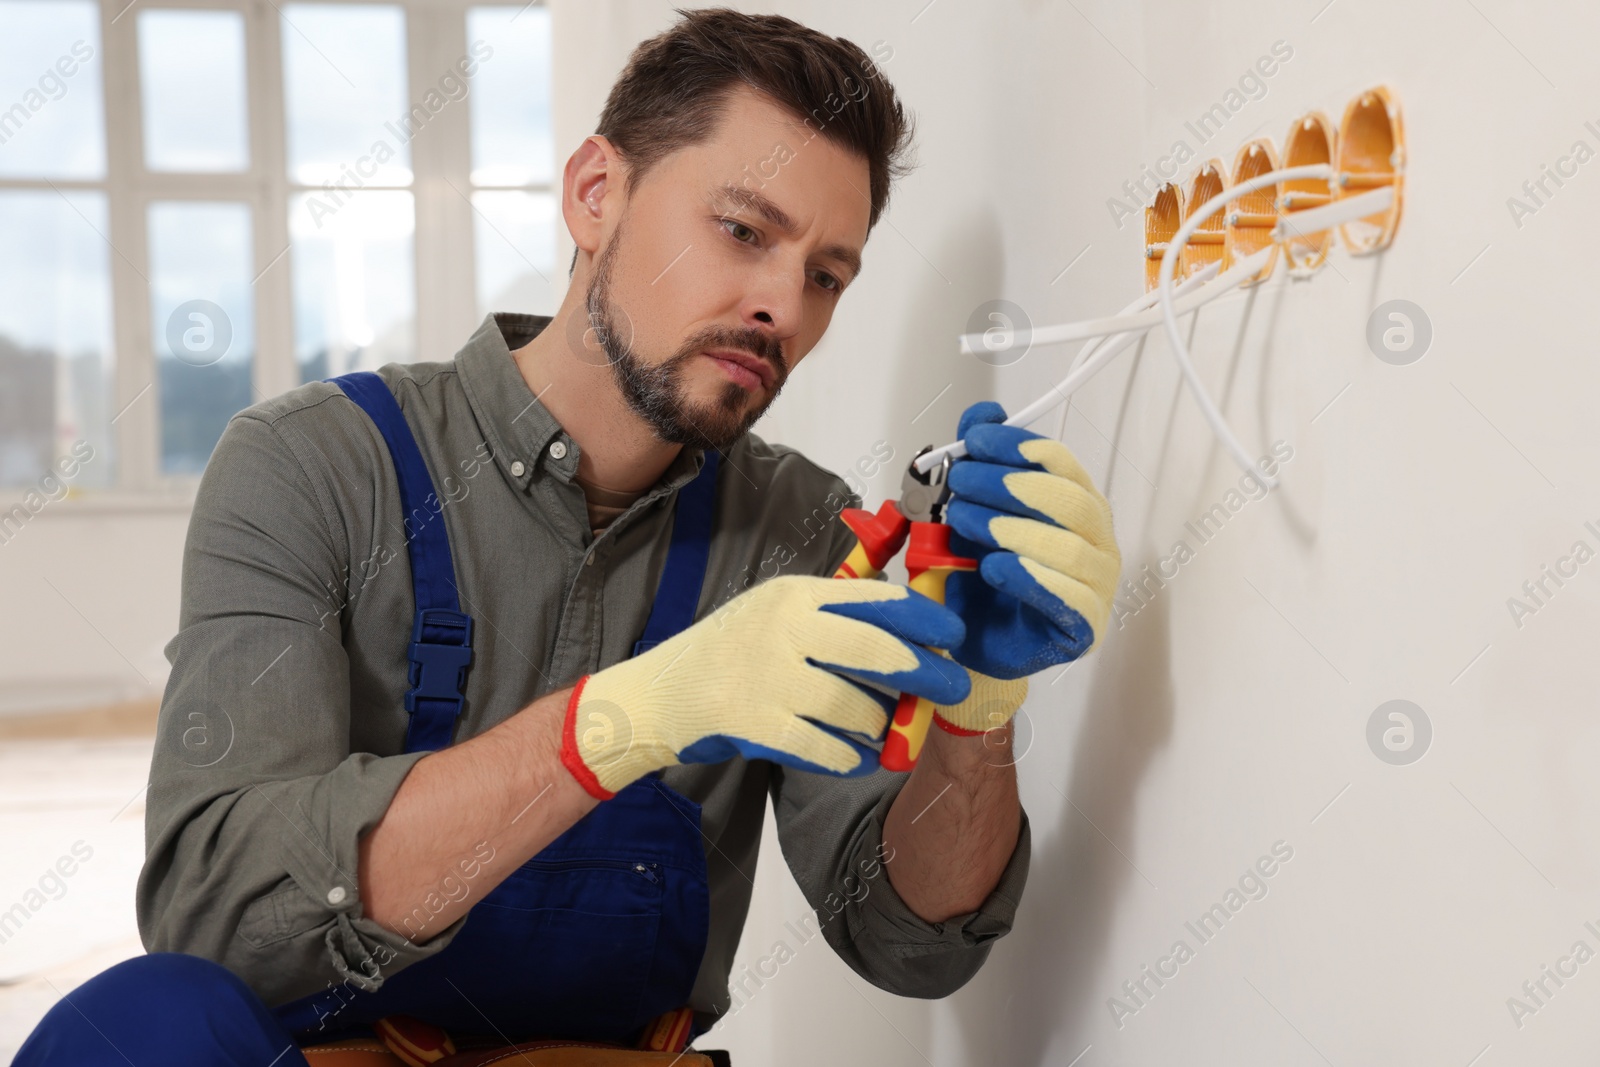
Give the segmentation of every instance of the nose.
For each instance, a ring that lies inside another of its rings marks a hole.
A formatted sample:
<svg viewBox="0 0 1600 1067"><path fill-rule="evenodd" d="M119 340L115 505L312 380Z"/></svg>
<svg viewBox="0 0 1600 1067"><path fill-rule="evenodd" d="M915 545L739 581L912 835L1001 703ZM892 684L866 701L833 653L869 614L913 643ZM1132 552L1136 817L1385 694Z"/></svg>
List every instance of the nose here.
<svg viewBox="0 0 1600 1067"><path fill-rule="evenodd" d="M775 257L752 275L752 283L743 302L741 317L744 324L761 331L777 342L784 343L798 334L801 326L805 279L804 263L791 262L785 257Z"/></svg>

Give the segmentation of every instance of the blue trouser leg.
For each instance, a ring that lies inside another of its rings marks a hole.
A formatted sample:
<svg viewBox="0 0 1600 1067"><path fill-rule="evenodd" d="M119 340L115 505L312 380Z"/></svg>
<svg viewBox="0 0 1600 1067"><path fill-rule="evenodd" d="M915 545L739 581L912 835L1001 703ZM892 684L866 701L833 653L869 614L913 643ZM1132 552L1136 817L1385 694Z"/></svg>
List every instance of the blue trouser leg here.
<svg viewBox="0 0 1600 1067"><path fill-rule="evenodd" d="M157 953L133 958L111 967L69 993L48 1012L20 1049L12 1067L270 1067L307 1067L307 1061L268 1008L238 977L219 964L198 957L173 953Z"/></svg>

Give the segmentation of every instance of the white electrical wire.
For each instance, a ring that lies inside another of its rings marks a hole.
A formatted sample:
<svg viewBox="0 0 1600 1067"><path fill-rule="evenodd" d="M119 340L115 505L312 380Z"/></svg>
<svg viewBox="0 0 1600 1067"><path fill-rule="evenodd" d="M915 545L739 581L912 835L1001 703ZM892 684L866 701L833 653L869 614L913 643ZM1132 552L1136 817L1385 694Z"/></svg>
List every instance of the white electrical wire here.
<svg viewBox="0 0 1600 1067"><path fill-rule="evenodd" d="M1155 296L1153 292L1130 306L1141 310L1134 313L1123 312L1107 318L1094 319L1018 331L1013 334L1012 348L1018 345L1033 346L1063 343L1106 336L1127 331L1153 328L1161 322L1160 310L1154 308ZM984 344L984 333L961 335L960 350L963 355L985 355L990 351ZM1204 271L1206 280L1216 276L1216 265L1210 265ZM1205 302L1201 299L1195 306Z"/></svg>
<svg viewBox="0 0 1600 1067"><path fill-rule="evenodd" d="M1159 313L1141 314L1156 303L1159 294L1154 289L1130 304L1116 317L1097 322L1121 322L1122 328L1103 341L1087 346L1077 355L1066 379L1054 386L1045 394L1006 420L1005 425L1025 425L1033 422L1060 404L1118 355L1160 322ZM1220 263L1206 266L1177 286L1174 292L1179 298L1180 315L1187 313L1228 294L1239 283L1261 270L1272 252L1269 248L1250 256L1219 277ZM947 454L956 460L967 454L964 444L958 441L930 450L916 460L917 470L927 472Z"/></svg>
<svg viewBox="0 0 1600 1067"><path fill-rule="evenodd" d="M1228 203L1268 186L1288 181L1332 177L1332 168L1325 163L1274 170L1237 184L1211 198L1190 214L1168 245L1161 262L1157 291L1172 354L1211 429L1242 470L1255 474L1270 489L1276 488L1277 480L1257 470L1254 459L1245 451L1202 384L1178 327L1178 314L1172 286L1179 252L1202 223ZM1311 225L1323 229L1382 211L1393 202L1393 186L1333 202L1321 209L1321 221L1310 221L1310 210L1295 221L1291 231L1304 234ZM1275 240L1293 234L1281 219L1274 231Z"/></svg>
<svg viewBox="0 0 1600 1067"><path fill-rule="evenodd" d="M1178 317L1219 298L1260 272L1274 252L1274 246L1265 247L1218 276L1219 264L1209 265L1174 287L1175 262L1183 246L1206 219L1233 200L1278 182L1333 176L1328 164L1314 164L1266 173L1229 188L1198 207L1166 246L1158 286L1115 316L1032 330L1013 343L1046 344L1115 335L1080 350L1065 380L1005 421L1005 425L1027 425L1066 400L1074 391L1158 322L1164 323L1181 371L1213 431L1246 471L1257 471L1201 384L1175 323ZM1281 218L1272 234L1275 243L1313 233L1384 211L1393 204L1394 188L1384 187ZM918 471L927 472L947 455L954 459L967 455L960 441L929 450L914 462ZM961 336L962 353L977 354L983 334ZM1276 488L1276 481L1256 472L1269 488Z"/></svg>
<svg viewBox="0 0 1600 1067"><path fill-rule="evenodd" d="M1027 425L1064 401L1122 351L1137 341L1153 324L1146 325L1143 317L1137 317L1138 325L1110 336L1103 341L1085 348L1074 361L1066 378L1048 393L1019 411L1007 424ZM1228 294L1238 282L1260 271L1269 257L1258 252L1221 275L1216 274L1218 264L1211 264L1175 287L1174 296L1185 296L1178 313L1185 314ZM1159 293L1152 291L1131 307L1140 309L1156 302ZM1214 276L1217 280L1211 284L1204 284Z"/></svg>
<svg viewBox="0 0 1600 1067"><path fill-rule="evenodd" d="M1201 383L1177 326L1177 314L1173 297L1172 286L1179 254L1191 236L1215 213L1231 201L1284 181L1331 177L1332 169L1329 164L1316 164L1271 171L1223 190L1190 213L1168 244L1161 261L1156 290L1166 332L1179 368L1213 432L1242 468L1255 471L1254 462L1232 432ZM1262 475L1269 489L1277 487L1274 480Z"/></svg>
<svg viewBox="0 0 1600 1067"><path fill-rule="evenodd" d="M1106 339L1097 339L1080 348L1069 367L1067 378L1053 387L1050 393L1039 399L1043 401L1055 396L1062 410L1060 423L1054 436L1058 440L1064 440L1070 409L1070 395L1077 388L1073 375L1107 345L1117 343L1124 335L1118 334ZM1118 312L1119 315L1128 315L1146 309L1154 298L1153 290L1144 294ZM1203 269L1206 281L1215 276L1219 264L1212 264ZM1109 355L1095 361L1096 368L1103 366ZM1192 277L1179 287L1179 293L1190 282L1196 281L1196 277ZM1072 389L1064 388L1072 383Z"/></svg>
<svg viewBox="0 0 1600 1067"><path fill-rule="evenodd" d="M1117 342L1126 334L1115 334L1094 341L1080 349L1069 368L1069 375L1076 371L1099 352L1103 352L1106 346ZM1183 295L1216 277L1220 270L1220 262L1207 265L1178 285L1174 295ZM1118 317L1130 316L1153 307L1158 297L1153 288L1116 313ZM1066 382L1056 387L1056 391L1061 391ZM1137 335L1143 331L1129 331Z"/></svg>
<svg viewBox="0 0 1600 1067"><path fill-rule="evenodd" d="M1125 346L1119 342L1140 337L1144 331L1131 331L1093 340L1078 351L1069 367L1067 377L1051 388L1049 392L1021 411L1008 424L1027 425L1059 404L1064 404L1078 387L1091 377ZM1175 292L1181 296L1215 277L1221 264L1211 264L1179 285ZM1153 289L1118 311L1118 317L1129 316L1145 310L1153 305L1157 297ZM1087 365L1091 368L1081 374L1077 373Z"/></svg>
<svg viewBox="0 0 1600 1067"><path fill-rule="evenodd" d="M1273 235L1275 241L1283 241L1293 237L1304 237L1365 216L1383 211L1392 205L1394 192L1392 186L1385 186L1358 195L1340 198L1320 207L1300 211L1280 218Z"/></svg>

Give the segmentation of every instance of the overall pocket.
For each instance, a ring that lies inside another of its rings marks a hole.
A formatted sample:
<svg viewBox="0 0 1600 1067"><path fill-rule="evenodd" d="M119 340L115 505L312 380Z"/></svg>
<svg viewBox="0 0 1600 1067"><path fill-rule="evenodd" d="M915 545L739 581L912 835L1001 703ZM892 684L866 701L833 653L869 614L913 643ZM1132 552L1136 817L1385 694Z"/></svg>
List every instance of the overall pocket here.
<svg viewBox="0 0 1600 1067"><path fill-rule="evenodd" d="M470 1017L452 1011L456 1021L437 1024L488 1033L501 1031L529 1036L621 1040L638 1025L639 1005L651 972L666 899L667 870L654 861L582 857L534 858L523 864L474 907L455 940L440 957L456 995L443 998L468 1007ZM434 961L428 960L394 977L396 982Z"/></svg>

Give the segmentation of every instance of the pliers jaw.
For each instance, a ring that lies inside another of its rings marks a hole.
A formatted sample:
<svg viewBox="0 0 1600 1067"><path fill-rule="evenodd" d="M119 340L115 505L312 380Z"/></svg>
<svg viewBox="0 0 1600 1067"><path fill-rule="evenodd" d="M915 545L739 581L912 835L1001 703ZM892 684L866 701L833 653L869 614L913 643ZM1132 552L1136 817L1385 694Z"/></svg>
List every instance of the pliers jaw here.
<svg viewBox="0 0 1600 1067"><path fill-rule="evenodd" d="M943 455L939 464L924 473L918 470L917 459L931 451L933 446L929 445L920 450L913 459L902 478L901 488L900 511L913 522L935 523L942 521L943 510L951 495L948 482L952 459L948 453Z"/></svg>
<svg viewBox="0 0 1600 1067"><path fill-rule="evenodd" d="M875 578L902 549L912 531L912 524L939 524L950 495L948 476L952 461L948 454L926 473L918 471L916 459L932 450L932 446L924 446L903 474L901 499L885 501L876 514L860 509L845 509L841 517L857 536L858 545L838 571L837 577Z"/></svg>

